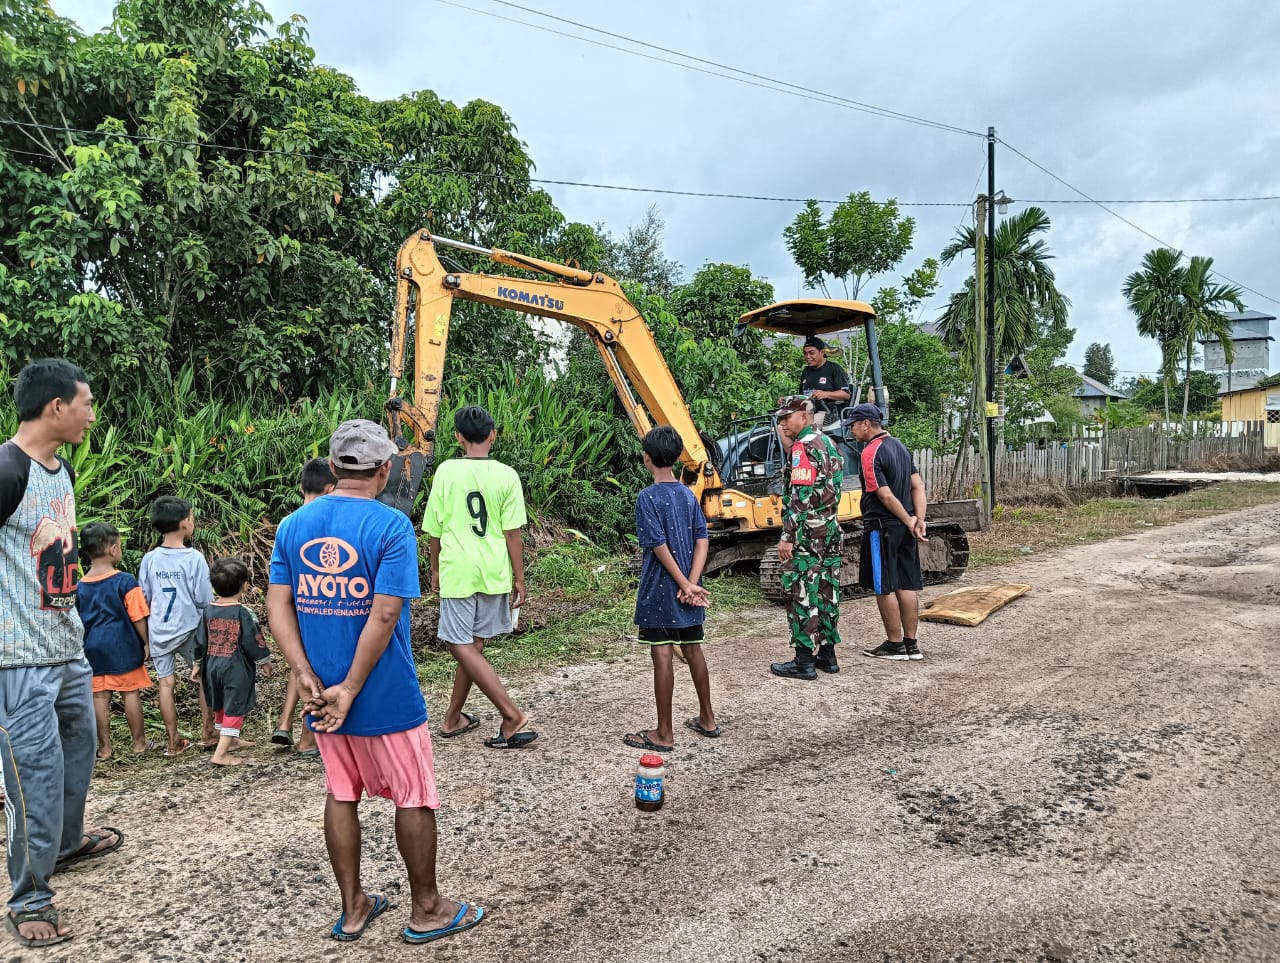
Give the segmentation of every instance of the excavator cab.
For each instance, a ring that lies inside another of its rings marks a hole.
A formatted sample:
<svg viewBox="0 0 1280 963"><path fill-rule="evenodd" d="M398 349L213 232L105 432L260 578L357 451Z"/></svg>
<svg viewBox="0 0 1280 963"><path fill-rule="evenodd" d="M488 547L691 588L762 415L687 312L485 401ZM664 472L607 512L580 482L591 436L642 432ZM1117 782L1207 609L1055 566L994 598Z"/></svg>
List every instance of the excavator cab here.
<svg viewBox="0 0 1280 963"><path fill-rule="evenodd" d="M742 315L733 332L739 336L749 327L800 338L834 333L861 328L866 335L871 381L871 398L881 410L884 424L888 423L887 393L884 389L876 337L874 308L862 301L791 300L772 304ZM719 442L721 471L726 483L754 495L782 494L785 453L777 436L776 421L770 414L732 422L728 435ZM836 445L845 459L845 488L856 488L855 452L846 418L827 418L820 428ZM858 403L862 387L855 385L846 408Z"/></svg>

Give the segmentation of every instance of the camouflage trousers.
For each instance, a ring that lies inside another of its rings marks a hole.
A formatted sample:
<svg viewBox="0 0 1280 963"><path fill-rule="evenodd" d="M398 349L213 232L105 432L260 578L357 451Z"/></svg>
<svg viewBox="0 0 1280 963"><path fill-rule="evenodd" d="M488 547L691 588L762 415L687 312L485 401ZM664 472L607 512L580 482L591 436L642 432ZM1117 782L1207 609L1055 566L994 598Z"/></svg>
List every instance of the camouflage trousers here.
<svg viewBox="0 0 1280 963"><path fill-rule="evenodd" d="M781 573L781 585L786 598L786 607L792 645L811 649L824 645L834 645L840 642L838 625L840 590L839 576L841 555L823 556L797 554Z"/></svg>

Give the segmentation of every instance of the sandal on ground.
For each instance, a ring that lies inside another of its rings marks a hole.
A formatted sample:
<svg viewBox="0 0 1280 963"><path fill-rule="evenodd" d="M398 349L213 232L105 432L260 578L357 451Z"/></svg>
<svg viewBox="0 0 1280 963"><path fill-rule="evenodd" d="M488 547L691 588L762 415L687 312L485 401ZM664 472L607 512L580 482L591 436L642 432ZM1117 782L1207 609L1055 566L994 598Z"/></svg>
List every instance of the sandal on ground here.
<svg viewBox="0 0 1280 963"><path fill-rule="evenodd" d="M514 749L526 747L538 738L538 733L534 731L521 731L514 734L510 737L505 737L500 730L496 735L483 741L486 746L497 749Z"/></svg>
<svg viewBox="0 0 1280 963"><path fill-rule="evenodd" d="M55 872L60 872L78 863L91 859L107 855L120 847L124 840L123 832L112 827L104 827L100 829L86 832L87 841L79 849L55 862ZM113 834L116 841L108 846L101 848L96 848L109 839Z"/></svg>
<svg viewBox="0 0 1280 963"><path fill-rule="evenodd" d="M444 927L433 930L420 931L408 926L404 927L401 934L404 941L413 944L422 944L445 938L476 926L483 920L485 915L483 907L477 906L475 918L469 922L462 922L472 905L463 901L457 914L451 923Z"/></svg>
<svg viewBox="0 0 1280 963"><path fill-rule="evenodd" d="M624 744L630 747L654 752L665 753L673 751L674 745L664 745L654 742L644 731L635 733L628 734L623 737Z"/></svg>
<svg viewBox="0 0 1280 963"><path fill-rule="evenodd" d="M43 922L51 924L56 930L59 922L59 912L51 905L38 910L11 912L6 913L5 922L10 932L23 946L35 948L50 946L72 939L74 934L69 933L46 938L31 938L23 936L19 929L20 925L33 922Z"/></svg>
<svg viewBox="0 0 1280 963"><path fill-rule="evenodd" d="M294 746L294 740L291 731L283 729L275 729L270 738L271 743L283 746Z"/></svg>
<svg viewBox="0 0 1280 963"><path fill-rule="evenodd" d="M340 941L354 941L360 939L371 922L389 908L390 904L388 899L383 894L371 894L373 905L363 924L357 931L347 932L342 929L345 921L345 912L341 913L331 931L331 938Z"/></svg>
<svg viewBox="0 0 1280 963"><path fill-rule="evenodd" d="M305 759L312 759L320 757L320 751L317 747L304 750L299 750L294 754L296 758Z"/></svg>
<svg viewBox="0 0 1280 963"><path fill-rule="evenodd" d="M698 718L694 717L685 721L685 726L701 736L708 738L719 738L722 734L722 730L718 725L713 729L709 730L702 726Z"/></svg>
<svg viewBox="0 0 1280 963"><path fill-rule="evenodd" d="M479 727L481 721L478 715L462 712L461 715L465 721L464 725L456 729L450 730L446 730L442 729L437 732L438 737L443 738L452 738L473 730Z"/></svg>
<svg viewBox="0 0 1280 963"><path fill-rule="evenodd" d="M172 750L167 747L162 754L166 758L174 758L192 749L196 745L190 739L182 738L179 742L177 748Z"/></svg>

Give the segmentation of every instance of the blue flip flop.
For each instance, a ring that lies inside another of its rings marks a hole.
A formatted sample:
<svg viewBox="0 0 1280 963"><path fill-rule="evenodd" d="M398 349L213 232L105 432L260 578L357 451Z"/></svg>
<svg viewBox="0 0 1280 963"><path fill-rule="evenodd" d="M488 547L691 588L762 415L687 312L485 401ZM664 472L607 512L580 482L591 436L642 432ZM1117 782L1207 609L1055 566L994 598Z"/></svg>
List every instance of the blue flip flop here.
<svg viewBox="0 0 1280 963"><path fill-rule="evenodd" d="M476 906L476 916L471 922L461 923L472 905L463 902L458 913L449 925L435 930L419 931L407 926L402 931L402 940L412 944L423 944L444 938L474 927L482 921L485 915L483 907Z"/></svg>
<svg viewBox="0 0 1280 963"><path fill-rule="evenodd" d="M389 908L389 900L382 894L372 894L373 905L364 923L359 930L352 932L345 932L342 927L345 921L345 911L341 914L331 930L332 938L339 941L354 941L360 939L371 922Z"/></svg>

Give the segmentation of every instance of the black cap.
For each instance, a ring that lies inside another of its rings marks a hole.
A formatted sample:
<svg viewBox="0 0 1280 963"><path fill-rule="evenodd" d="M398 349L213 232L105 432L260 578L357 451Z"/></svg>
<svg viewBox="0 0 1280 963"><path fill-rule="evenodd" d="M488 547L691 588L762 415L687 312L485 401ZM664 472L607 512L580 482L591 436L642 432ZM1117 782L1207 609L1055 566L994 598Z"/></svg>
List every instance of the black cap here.
<svg viewBox="0 0 1280 963"><path fill-rule="evenodd" d="M883 414L875 404L869 403L860 403L847 411L846 420L850 425L859 421L869 421L880 425L883 420Z"/></svg>
<svg viewBox="0 0 1280 963"><path fill-rule="evenodd" d="M803 347L807 348L812 347L824 351L828 350L828 344L819 337L812 335L805 339Z"/></svg>
<svg viewBox="0 0 1280 963"><path fill-rule="evenodd" d="M480 406L467 406L456 411L454 417L455 430L468 440L477 443L484 440L494 429L494 420L487 410Z"/></svg>

